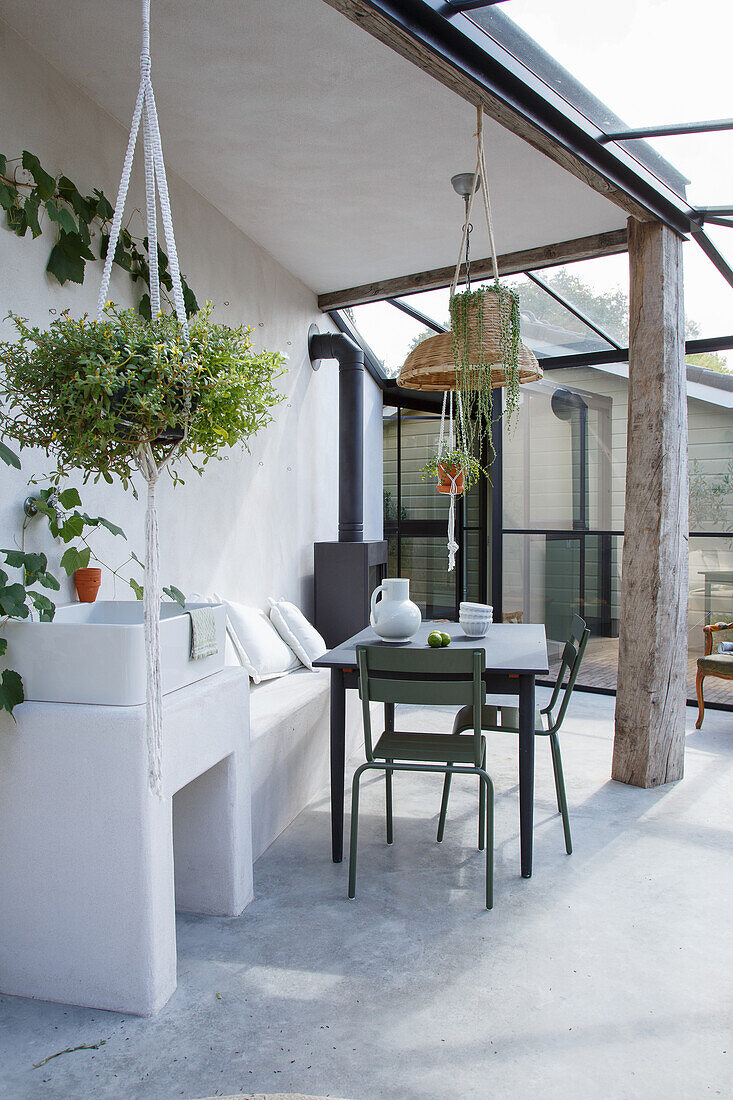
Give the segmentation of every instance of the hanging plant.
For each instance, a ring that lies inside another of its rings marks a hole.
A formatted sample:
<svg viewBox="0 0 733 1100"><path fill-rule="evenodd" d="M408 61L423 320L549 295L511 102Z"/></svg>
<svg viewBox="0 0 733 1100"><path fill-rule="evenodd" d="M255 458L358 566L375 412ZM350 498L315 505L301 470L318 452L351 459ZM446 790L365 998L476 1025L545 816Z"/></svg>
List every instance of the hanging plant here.
<svg viewBox="0 0 733 1100"><path fill-rule="evenodd" d="M463 404L464 416L455 427L466 451L477 453L485 439L492 457L495 453L493 445L493 387L504 384L506 391L504 410L508 426L512 427L519 408L519 384L520 324L519 297L515 291L496 283L475 290L467 289L452 296L450 302L452 354L456 372L456 386Z"/></svg>
<svg viewBox="0 0 733 1100"><path fill-rule="evenodd" d="M177 461L185 457L199 474L210 458L221 458L221 447L242 444L272 420L270 409L282 399L274 384L286 361L279 352L252 352L250 327L233 328L212 322L210 303L190 321L187 343L175 315L161 314L149 322L133 309L122 310L108 302L101 319L73 319L66 312L46 329L30 326L24 319L11 314L19 339L0 343L0 363L4 368L0 391L4 400L0 415L0 434L24 447L37 447L56 460L54 483L73 470L81 470L84 481L119 478L127 489L139 469L140 448L150 448L156 461L165 462L175 444Z"/></svg>
<svg viewBox="0 0 733 1100"><path fill-rule="evenodd" d="M449 450L445 447L441 452L430 457L421 470L423 481L429 476L437 477L438 481L437 489L439 493L454 493L458 495L470 489L478 480L483 471L479 463L474 456L463 449L454 448Z"/></svg>

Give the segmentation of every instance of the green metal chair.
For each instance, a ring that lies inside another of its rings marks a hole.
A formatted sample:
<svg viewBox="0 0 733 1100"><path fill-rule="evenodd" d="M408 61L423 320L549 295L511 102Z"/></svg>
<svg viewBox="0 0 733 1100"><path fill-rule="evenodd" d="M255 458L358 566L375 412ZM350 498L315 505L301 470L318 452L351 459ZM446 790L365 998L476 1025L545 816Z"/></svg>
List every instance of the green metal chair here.
<svg viewBox="0 0 733 1100"><path fill-rule="evenodd" d="M585 622L580 616L574 615L571 622L570 635L564 646L560 667L549 704L541 709L537 707L535 719L535 735L549 737L551 749L558 810L562 816L567 855L572 853L572 842L558 734L564 720L590 634ZM518 733L519 716L517 707L499 706L484 703L481 712L481 729L485 731ZM460 736L466 729L474 727L475 708L469 705L462 708L456 716L453 727L453 735ZM439 843L443 839L451 780L451 775L448 771L445 778L437 836ZM556 716L554 712L562 692L562 696ZM563 682L567 674L567 682L563 688Z"/></svg>
<svg viewBox="0 0 733 1100"><path fill-rule="evenodd" d="M441 734L385 730L373 746L370 703L450 706L464 704L480 716L486 693L483 677L485 655L483 650L403 650L379 646L369 647L361 645L356 648L359 671L359 689L362 702L366 761L357 768L353 777L348 897L355 898L360 778L366 770L384 770L386 782L386 827L388 845L393 842L392 775L394 771L474 774L479 777L479 850L486 849L486 909L492 909L493 902L493 784L485 769L486 744L479 721L467 725L473 729L470 734Z"/></svg>

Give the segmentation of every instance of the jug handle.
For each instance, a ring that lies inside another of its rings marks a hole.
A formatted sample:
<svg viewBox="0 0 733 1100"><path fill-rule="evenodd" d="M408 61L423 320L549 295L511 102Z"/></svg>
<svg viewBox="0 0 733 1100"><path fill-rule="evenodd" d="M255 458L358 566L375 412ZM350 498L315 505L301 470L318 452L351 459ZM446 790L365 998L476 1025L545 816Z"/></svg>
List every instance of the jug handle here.
<svg viewBox="0 0 733 1100"><path fill-rule="evenodd" d="M380 584L373 592L371 597L370 612L370 621L373 626L376 619L376 608L377 598L380 592L384 591L384 585Z"/></svg>

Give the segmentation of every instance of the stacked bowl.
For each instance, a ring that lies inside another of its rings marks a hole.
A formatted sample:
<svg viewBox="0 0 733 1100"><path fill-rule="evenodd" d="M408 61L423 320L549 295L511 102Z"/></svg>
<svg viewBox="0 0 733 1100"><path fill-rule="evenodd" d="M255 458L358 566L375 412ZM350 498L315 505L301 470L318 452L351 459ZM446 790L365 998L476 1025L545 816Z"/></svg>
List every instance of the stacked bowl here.
<svg viewBox="0 0 733 1100"><path fill-rule="evenodd" d="M459 622L466 636L473 638L483 637L487 632L489 627L493 621L493 608L489 605L466 602L461 602L459 609Z"/></svg>

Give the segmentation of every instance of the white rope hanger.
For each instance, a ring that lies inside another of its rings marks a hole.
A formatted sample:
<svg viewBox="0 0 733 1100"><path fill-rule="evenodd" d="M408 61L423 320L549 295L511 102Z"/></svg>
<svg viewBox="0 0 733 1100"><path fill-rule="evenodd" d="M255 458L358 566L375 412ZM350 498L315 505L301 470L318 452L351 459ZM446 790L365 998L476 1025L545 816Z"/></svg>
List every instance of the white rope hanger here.
<svg viewBox="0 0 733 1100"><path fill-rule="evenodd" d="M161 308L156 197L156 189L160 200L161 215L168 252L174 307L184 340L188 339L188 328L155 99L151 79L150 36L150 0L142 0L142 47L140 57L140 80L116 202L98 300L97 317L103 320L114 259L121 229L140 122L143 126L151 317L156 318ZM162 686L160 650L159 537L155 491L160 474L181 445L174 445L162 461L157 461L150 441L138 447L137 464L147 484L146 533L146 556L144 586L144 624L147 667L147 685L146 706L149 786L158 795L162 795ZM185 439L189 409L188 402L184 408L183 427Z"/></svg>

